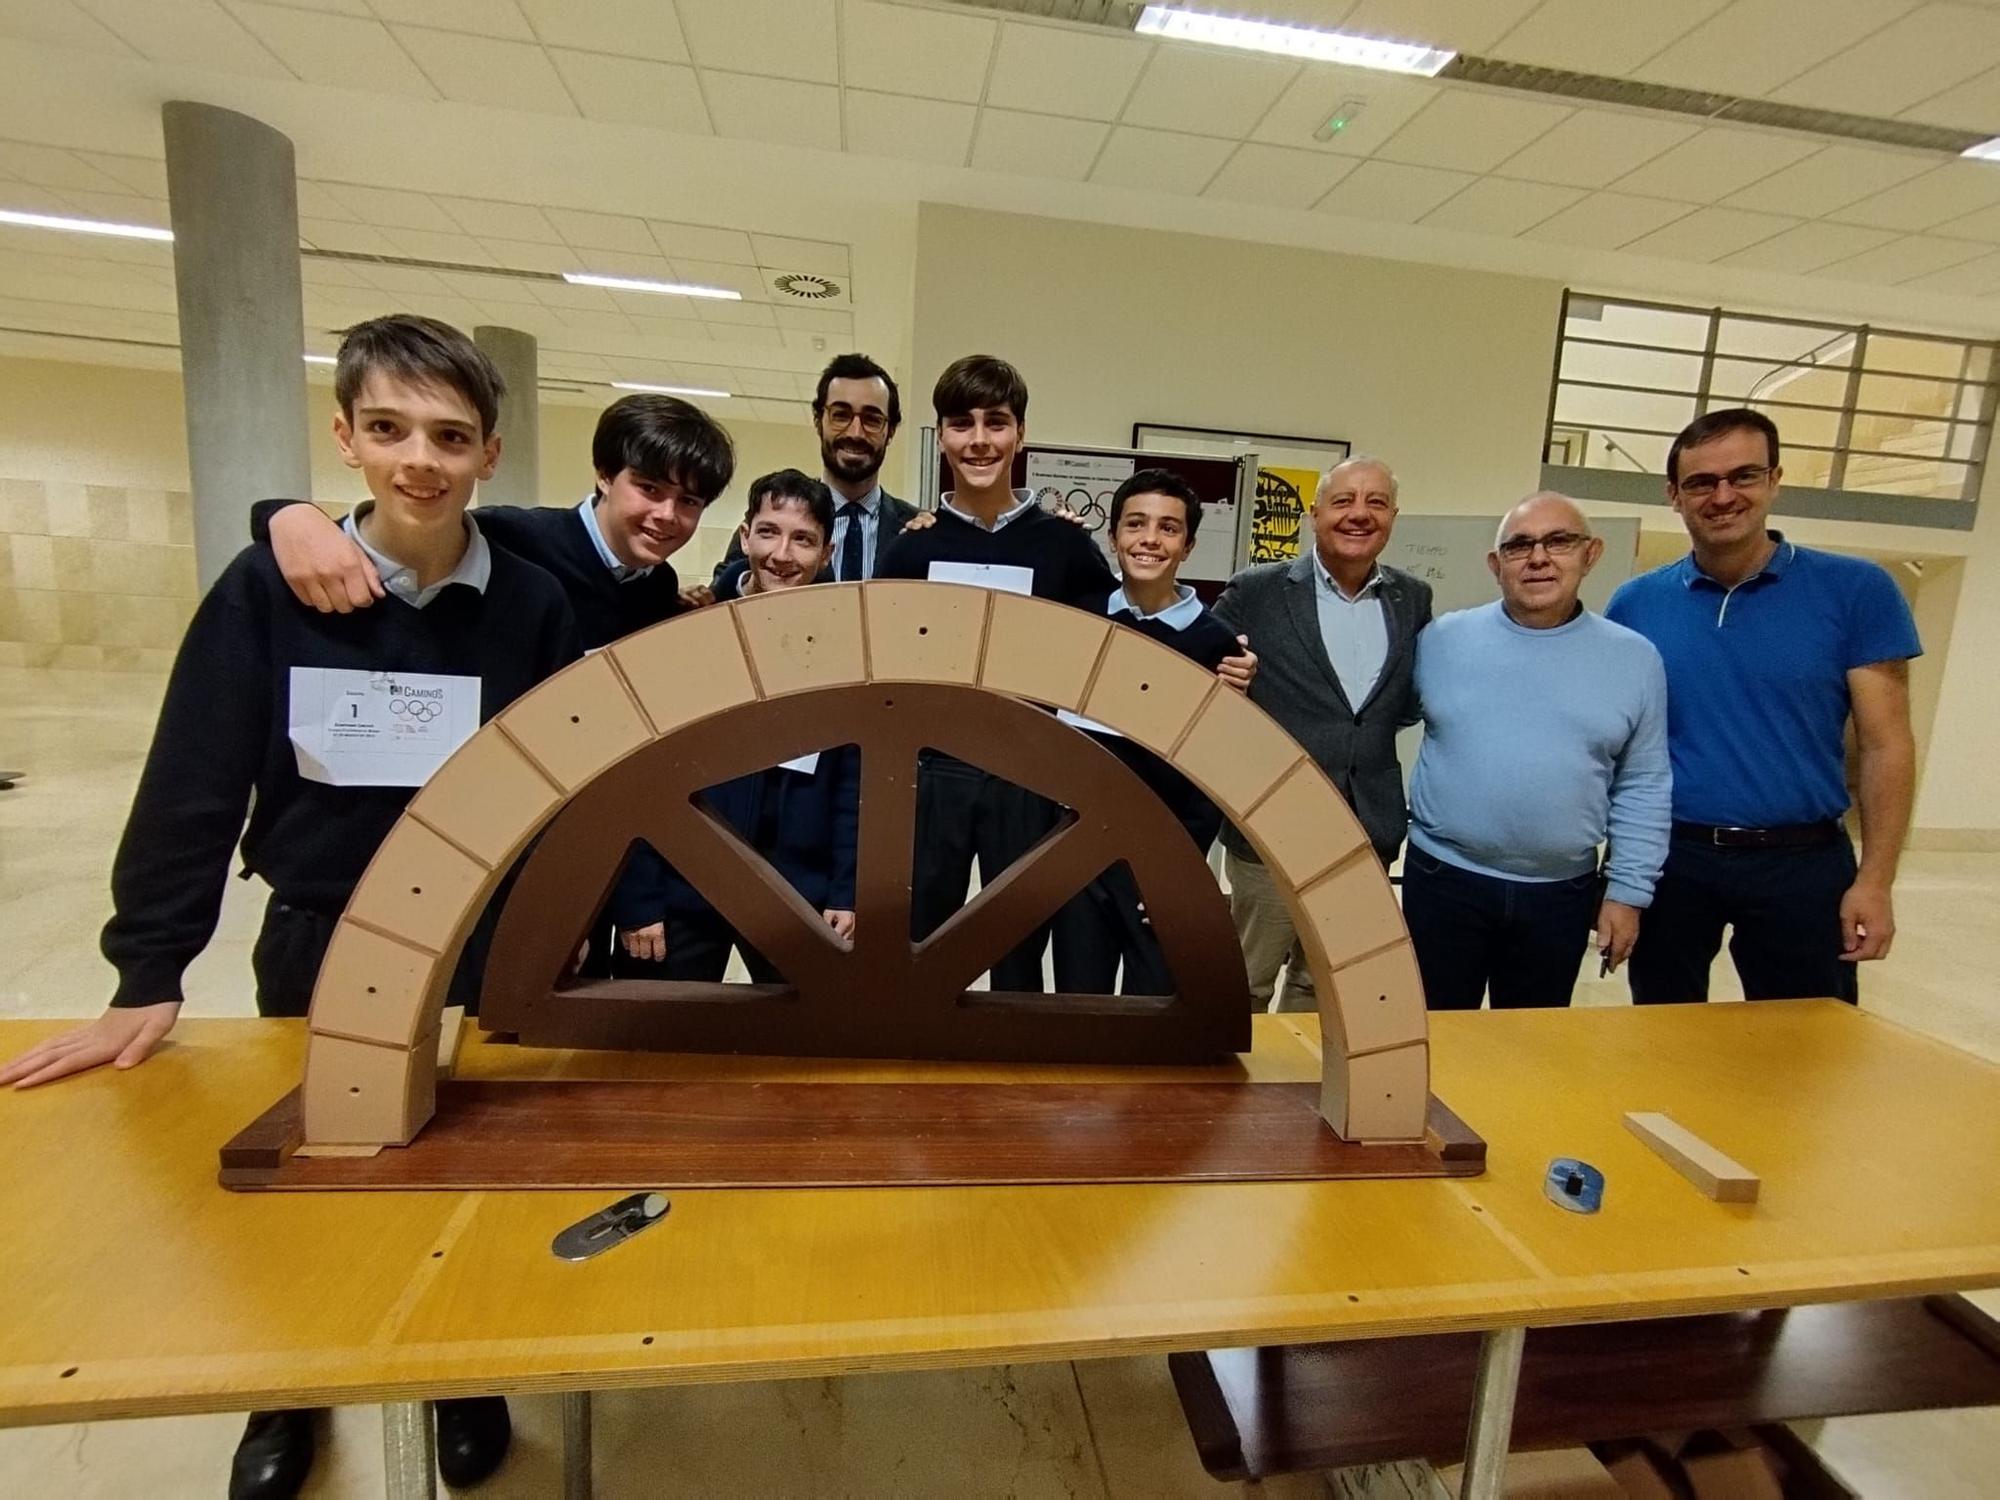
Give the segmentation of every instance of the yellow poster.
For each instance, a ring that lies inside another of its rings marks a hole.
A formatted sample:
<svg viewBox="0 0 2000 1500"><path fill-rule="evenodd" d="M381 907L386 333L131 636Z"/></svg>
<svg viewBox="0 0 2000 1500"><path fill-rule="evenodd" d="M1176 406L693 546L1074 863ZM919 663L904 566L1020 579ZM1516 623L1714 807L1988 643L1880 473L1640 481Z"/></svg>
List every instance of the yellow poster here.
<svg viewBox="0 0 2000 1500"><path fill-rule="evenodd" d="M1299 555L1305 514L1318 481L1318 474L1311 469L1262 468L1258 470L1249 562L1259 563L1289 560Z"/></svg>

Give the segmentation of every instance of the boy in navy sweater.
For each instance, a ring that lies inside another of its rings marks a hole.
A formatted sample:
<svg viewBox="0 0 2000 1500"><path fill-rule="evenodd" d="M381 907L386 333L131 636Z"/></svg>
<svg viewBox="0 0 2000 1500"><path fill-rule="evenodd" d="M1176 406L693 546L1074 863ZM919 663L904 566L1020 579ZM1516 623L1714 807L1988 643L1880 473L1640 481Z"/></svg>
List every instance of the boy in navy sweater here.
<svg viewBox="0 0 2000 1500"><path fill-rule="evenodd" d="M1194 547L1203 505L1192 485L1166 470L1139 470L1115 490L1110 507L1111 537L1123 584L1109 598L1106 611L1121 624L1136 629L1212 671L1241 649L1234 633L1205 608L1177 574ZM1174 984L1129 868L1120 863L1096 879L1058 913L1052 930L1056 989L1065 994L1109 993L1123 963L1122 994L1170 995ZM1092 734L1160 796L1204 854L1220 830L1221 814L1214 804L1161 758L1119 735Z"/></svg>

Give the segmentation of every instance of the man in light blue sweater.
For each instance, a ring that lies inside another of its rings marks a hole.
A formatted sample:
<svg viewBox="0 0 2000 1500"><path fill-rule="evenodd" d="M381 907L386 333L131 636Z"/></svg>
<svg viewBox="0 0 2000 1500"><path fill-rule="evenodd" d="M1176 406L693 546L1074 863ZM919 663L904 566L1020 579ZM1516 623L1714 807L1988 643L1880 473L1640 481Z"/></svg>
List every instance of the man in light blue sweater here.
<svg viewBox="0 0 2000 1500"><path fill-rule="evenodd" d="M1628 956L1665 859L1672 813L1665 674L1660 656L1646 639L1581 607L1577 591L1604 547L1573 500L1541 492L1521 502L1503 518L1488 562L1502 590L1499 602L1438 617L1418 640L1415 679L1426 729L1412 783L1412 823L1403 884L1404 908L1431 1008L1476 1010L1489 992L1494 1008L1568 1005L1591 930L1610 969ZM1609 837L1603 880L1598 874L1598 846Z"/></svg>

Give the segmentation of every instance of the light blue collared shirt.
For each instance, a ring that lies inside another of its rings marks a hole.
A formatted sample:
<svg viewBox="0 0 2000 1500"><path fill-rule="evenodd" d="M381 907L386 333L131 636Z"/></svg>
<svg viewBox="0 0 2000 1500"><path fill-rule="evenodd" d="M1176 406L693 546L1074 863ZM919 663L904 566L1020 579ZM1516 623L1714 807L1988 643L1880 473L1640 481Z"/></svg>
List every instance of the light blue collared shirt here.
<svg viewBox="0 0 2000 1500"><path fill-rule="evenodd" d="M1200 616L1203 606L1190 585L1179 584L1175 602L1152 615L1145 614L1131 601L1122 587L1111 594L1107 602L1107 614L1129 613L1139 620L1158 620L1175 631L1185 630Z"/></svg>
<svg viewBox="0 0 2000 1500"><path fill-rule="evenodd" d="M1359 712L1381 674L1388 655L1389 638L1387 614L1378 591L1383 578L1379 565L1352 598L1339 589L1315 548L1312 555L1315 578L1315 602L1322 641L1351 710Z"/></svg>
<svg viewBox="0 0 2000 1500"><path fill-rule="evenodd" d="M839 571L847 529L852 518L847 506L856 504L861 508L862 546L863 555L862 576L869 579L874 576L880 526L881 487L878 483L868 494L856 501L849 501L836 490L832 490L836 501L834 526L830 542L830 566L837 581L853 581L842 576Z"/></svg>
<svg viewBox="0 0 2000 1500"><path fill-rule="evenodd" d="M1017 503L998 515L990 525L958 507L955 502L955 492L946 492L940 500L941 508L985 531L997 532L1032 509L1036 508L1035 491L1025 488L1016 488L1011 491Z"/></svg>
<svg viewBox="0 0 2000 1500"><path fill-rule="evenodd" d="M621 562L605 540L595 513L598 496L594 492L580 503L577 510L587 534L600 558L618 582L632 581L645 576L653 570L651 566L635 568Z"/></svg>
<svg viewBox="0 0 2000 1500"><path fill-rule="evenodd" d="M423 609L445 589L455 584L465 584L483 594L490 578L491 566L490 548L469 511L464 516L467 544L457 565L449 575L426 587L420 587L416 570L389 557L370 545L361 532L359 521L374 505L371 500L358 506L342 521L343 529L375 567L387 592L415 608Z"/></svg>

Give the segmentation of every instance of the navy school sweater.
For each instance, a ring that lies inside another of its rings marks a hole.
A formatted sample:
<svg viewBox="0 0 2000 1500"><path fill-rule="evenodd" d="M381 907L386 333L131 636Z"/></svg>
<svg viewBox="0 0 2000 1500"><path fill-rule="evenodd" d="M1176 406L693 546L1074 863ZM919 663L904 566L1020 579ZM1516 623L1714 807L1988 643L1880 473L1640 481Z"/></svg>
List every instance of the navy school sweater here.
<svg viewBox="0 0 2000 1500"><path fill-rule="evenodd" d="M1123 736L1108 737L1092 735L1137 774L1169 808L1205 854L1221 829L1222 814L1189 780L1159 756ZM1244 650L1231 629L1205 608L1186 628L1177 630L1158 618L1142 620L1124 611L1111 617L1117 622L1171 648L1212 673L1223 660Z"/></svg>
<svg viewBox="0 0 2000 1500"><path fill-rule="evenodd" d="M1025 567L1033 570L1033 595L1101 614L1118 582L1095 541L1079 526L1036 507L992 533L946 510L938 510L936 524L921 531L903 530L878 558L877 578L926 579L932 562L958 562Z"/></svg>

